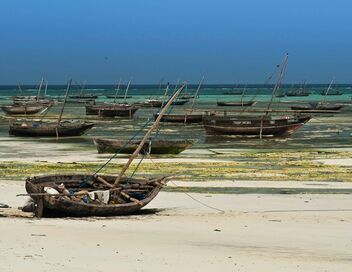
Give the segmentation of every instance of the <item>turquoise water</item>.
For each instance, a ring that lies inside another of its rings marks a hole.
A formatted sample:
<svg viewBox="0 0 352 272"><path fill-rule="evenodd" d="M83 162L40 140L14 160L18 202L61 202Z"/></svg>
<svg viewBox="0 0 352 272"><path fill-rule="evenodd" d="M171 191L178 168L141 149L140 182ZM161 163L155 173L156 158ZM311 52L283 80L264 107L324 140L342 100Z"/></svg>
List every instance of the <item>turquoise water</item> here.
<svg viewBox="0 0 352 272"><path fill-rule="evenodd" d="M203 125L162 124L159 138L168 139L191 139L198 140L193 149L215 149L220 148L243 149L294 149L301 150L321 148L352 148L352 142L352 109L351 104L352 86L344 85L333 88L345 93L339 96L327 96L326 101L346 104L340 114L316 115L305 125L291 136L287 138L266 139L229 137L206 137ZM85 115L84 104L78 104L68 103L65 109L64 116L72 118L81 118L95 122L96 126L82 137L76 137L59 139L47 138L25 138L8 136L8 121L1 112L0 127L0 158L5 157L11 150L10 141L25 145L32 143L45 143L70 144L71 148L79 150L89 150L96 152L92 137L101 136L128 140L157 110L152 108L143 108L137 111L133 119L118 118L110 119L101 119ZM241 96L235 95L223 95L222 91L231 90L233 86L220 86L204 86L200 93L200 97L196 102L196 111L213 110L229 110L229 107L218 107L215 101L240 101ZM321 85L315 85L308 88L313 94L307 97L292 97L274 98L273 109L289 109L290 105L305 103L312 101L321 101L323 97L319 93L327 88ZM272 87L254 86L249 86L243 99L259 101L253 109L258 109L266 107L271 97ZM134 97L127 102L140 102L148 98L162 96L164 90L158 90L158 86L137 86L131 88L129 94ZM93 93L101 95L97 101L108 101L104 95L114 93L113 86L87 86L86 93ZM2 86L0 90L0 104L7 104L11 102L10 96L19 94L18 88ZM64 85L48 89L47 94L53 97L62 97L65 91ZM174 113L182 113L191 106L191 102L182 106L175 106L170 110ZM56 105L46 114L51 116L59 114L60 106ZM25 95L36 95L36 90L34 86L28 89L23 86ZM189 86L188 92L192 94L197 86ZM291 87L285 87L284 91ZM74 89L73 93L78 91Z"/></svg>

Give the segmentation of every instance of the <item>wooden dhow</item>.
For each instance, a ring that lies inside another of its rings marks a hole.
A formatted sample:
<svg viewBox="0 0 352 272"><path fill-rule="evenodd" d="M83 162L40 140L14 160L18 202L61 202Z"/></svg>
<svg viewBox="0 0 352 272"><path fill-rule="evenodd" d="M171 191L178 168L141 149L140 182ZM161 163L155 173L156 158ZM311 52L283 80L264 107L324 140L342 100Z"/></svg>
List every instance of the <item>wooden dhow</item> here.
<svg viewBox="0 0 352 272"><path fill-rule="evenodd" d="M167 177L155 177L140 179L125 176L126 171L130 166L133 161L140 153L146 141L150 138L153 131L158 127L162 115L167 111L173 100L177 97L184 87L183 85L173 96L161 111L160 115L144 136L140 143L120 172L117 176L111 175L100 175L99 172L107 163L92 175L82 174L71 174L47 175L28 178L25 183L27 195L32 197L35 203L35 213L38 218L51 214L58 214L78 216L111 216L132 214L137 212L155 198L168 179Z"/></svg>

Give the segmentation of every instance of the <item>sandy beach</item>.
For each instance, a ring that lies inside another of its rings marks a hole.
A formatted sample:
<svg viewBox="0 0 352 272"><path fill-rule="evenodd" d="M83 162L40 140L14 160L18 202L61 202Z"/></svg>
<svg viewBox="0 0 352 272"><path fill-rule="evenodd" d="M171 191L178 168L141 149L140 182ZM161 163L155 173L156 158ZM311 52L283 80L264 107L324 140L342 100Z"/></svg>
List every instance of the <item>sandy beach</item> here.
<svg viewBox="0 0 352 272"><path fill-rule="evenodd" d="M146 207L145 214L124 217L102 218L45 218L38 220L34 218L0 218L0 271L72 271L78 269L86 271L108 271L112 269L130 271L300 271L349 271L352 264L352 200L349 194L308 194L286 195L258 194L192 194L161 192L155 200ZM1 181L0 199L14 207L22 205L26 199L14 196L24 191L22 180L16 181ZM9 212L2 208L0 216ZM291 186L287 184L277 183L277 186ZM251 183L254 187L264 185ZM294 187L299 183L290 183ZM206 207L201 203L205 203L211 207ZM344 184L344 188L351 187Z"/></svg>

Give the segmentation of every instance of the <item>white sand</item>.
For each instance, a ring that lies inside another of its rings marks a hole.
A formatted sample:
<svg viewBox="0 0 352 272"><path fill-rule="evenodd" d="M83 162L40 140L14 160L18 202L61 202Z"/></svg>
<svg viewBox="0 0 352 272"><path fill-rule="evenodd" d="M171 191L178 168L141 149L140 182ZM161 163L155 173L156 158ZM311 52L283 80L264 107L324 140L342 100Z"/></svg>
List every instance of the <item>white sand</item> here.
<svg viewBox="0 0 352 272"><path fill-rule="evenodd" d="M225 211L220 212L203 206L182 193L171 193L161 192L158 196L147 208L157 208L162 210L155 214L104 219L95 218L83 219L48 219L0 218L0 271L175 271L336 271L351 271L352 263L352 199L350 195L225 195L191 194L194 198ZM23 181L0 181L0 202L7 202L12 205L18 205L23 202L23 198L15 198L14 195L23 191Z"/></svg>

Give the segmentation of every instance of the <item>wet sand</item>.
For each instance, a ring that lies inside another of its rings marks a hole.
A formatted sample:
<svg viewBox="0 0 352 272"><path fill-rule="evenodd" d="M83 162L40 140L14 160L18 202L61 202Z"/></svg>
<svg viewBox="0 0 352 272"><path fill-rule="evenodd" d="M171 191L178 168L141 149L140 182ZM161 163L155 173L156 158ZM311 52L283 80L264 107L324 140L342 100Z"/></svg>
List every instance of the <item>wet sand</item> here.
<svg viewBox="0 0 352 272"><path fill-rule="evenodd" d="M228 194L190 194L194 199L183 193L175 193L161 192L146 210L152 212L157 209L156 213L124 217L104 218L46 218L39 220L32 218L0 218L0 271L73 271L77 269L87 271L109 271L113 270L136 271L317 271L350 271L352 264L352 195L334 195L304 194L294 195L248 194L244 195ZM24 203L24 199L14 195L24 191L22 180L16 181L1 181L0 199L14 207ZM196 201L202 201L213 208L206 207ZM299 186L295 182L290 186Z"/></svg>

